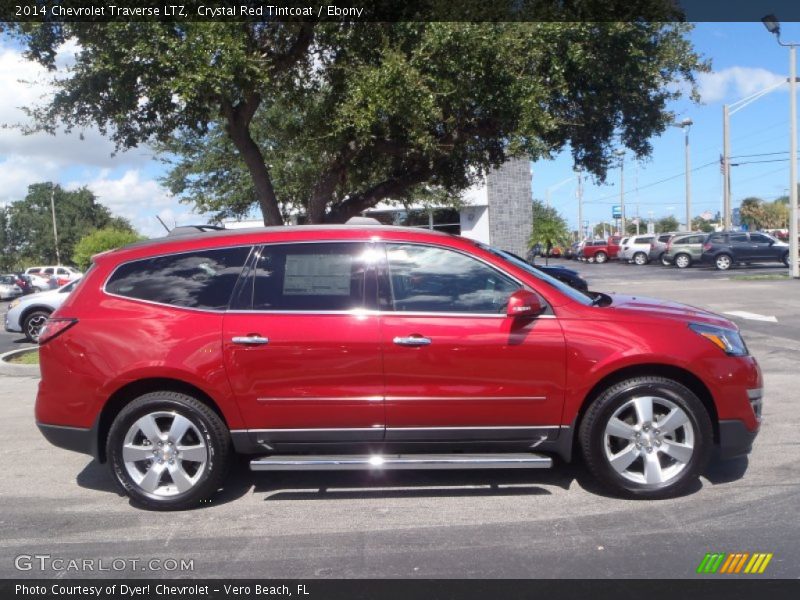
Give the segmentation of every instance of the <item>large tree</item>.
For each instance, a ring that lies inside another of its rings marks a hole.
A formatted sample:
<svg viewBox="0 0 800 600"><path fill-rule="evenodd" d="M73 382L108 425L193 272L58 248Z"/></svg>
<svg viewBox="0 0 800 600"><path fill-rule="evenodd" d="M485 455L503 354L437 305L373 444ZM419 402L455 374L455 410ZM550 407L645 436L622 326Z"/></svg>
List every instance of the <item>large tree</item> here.
<svg viewBox="0 0 800 600"><path fill-rule="evenodd" d="M282 223L281 209L303 211L310 222L341 221L387 198L405 200L423 185L455 194L512 156L545 157L568 147L578 165L602 179L620 142L640 158L650 153L650 137L663 131L672 120L666 104L679 95L684 81L693 89L693 72L706 68L687 40L688 25L668 21L672 4L666 0L623 2L631 20L624 23L592 22L460 23L422 22L386 23L49 23L18 26L30 57L52 68L57 45L71 37L80 45L74 68L58 84L53 100L33 111L37 128L100 126L122 148L156 142L178 159L170 178L171 187L202 208L239 215L257 204L267 225ZM562 3L563 18L591 18L592 2ZM650 17L661 6L664 22L643 21L644 9ZM498 2L513 7L520 2Z"/></svg>
<svg viewBox="0 0 800 600"><path fill-rule="evenodd" d="M10 204L7 208L7 258L16 268L38 264L56 264L57 257L52 218L51 197L55 207L58 238L58 256L64 264L71 263L74 246L82 237L98 228L111 227L128 231L133 231L129 223L123 218L113 217L108 209L96 201L96 197L89 189L65 190L60 186L47 182L30 185L25 198Z"/></svg>

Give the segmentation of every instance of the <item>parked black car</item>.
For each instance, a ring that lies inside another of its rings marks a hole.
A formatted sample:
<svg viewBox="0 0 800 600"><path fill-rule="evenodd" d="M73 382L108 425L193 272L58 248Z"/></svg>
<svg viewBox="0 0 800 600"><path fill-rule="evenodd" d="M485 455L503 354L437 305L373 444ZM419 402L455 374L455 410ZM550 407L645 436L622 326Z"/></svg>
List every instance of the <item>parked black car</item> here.
<svg viewBox="0 0 800 600"><path fill-rule="evenodd" d="M710 234L703 247L702 262L714 264L718 270L726 270L737 263L762 262L783 262L787 267L789 263L789 245L767 234L758 232L720 232Z"/></svg>
<svg viewBox="0 0 800 600"><path fill-rule="evenodd" d="M559 266L531 265L535 268L569 285L575 289L585 292L588 291L588 284L586 280L580 277L580 275L574 270Z"/></svg>

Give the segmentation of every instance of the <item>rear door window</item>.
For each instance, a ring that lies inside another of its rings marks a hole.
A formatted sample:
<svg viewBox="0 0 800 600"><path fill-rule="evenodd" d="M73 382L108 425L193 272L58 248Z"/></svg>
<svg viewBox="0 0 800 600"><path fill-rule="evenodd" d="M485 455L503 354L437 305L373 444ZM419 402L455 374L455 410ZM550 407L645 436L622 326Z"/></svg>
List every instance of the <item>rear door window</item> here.
<svg viewBox="0 0 800 600"><path fill-rule="evenodd" d="M747 243L748 239L747 234L734 234L730 236L730 243Z"/></svg>
<svg viewBox="0 0 800 600"><path fill-rule="evenodd" d="M121 265L113 272L105 287L108 293L126 297L182 307L219 310L227 307L234 288L252 247L243 247L216 249L206 249L133 261Z"/></svg>
<svg viewBox="0 0 800 600"><path fill-rule="evenodd" d="M370 244L359 242L287 244L266 245L260 248L239 289L232 307L239 310L304 312L332 312L347 311L364 307L368 276L376 253Z"/></svg>

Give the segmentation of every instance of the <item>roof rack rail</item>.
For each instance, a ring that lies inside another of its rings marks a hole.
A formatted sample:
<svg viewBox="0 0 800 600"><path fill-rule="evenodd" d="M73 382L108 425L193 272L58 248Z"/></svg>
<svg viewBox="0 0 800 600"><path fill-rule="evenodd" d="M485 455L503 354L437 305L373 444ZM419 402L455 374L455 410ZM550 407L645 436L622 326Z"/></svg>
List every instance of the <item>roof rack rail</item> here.
<svg viewBox="0 0 800 600"><path fill-rule="evenodd" d="M168 232L166 237L169 237L207 232L225 230L225 227L216 225L205 224L203 225L189 225L179 226L174 228Z"/></svg>

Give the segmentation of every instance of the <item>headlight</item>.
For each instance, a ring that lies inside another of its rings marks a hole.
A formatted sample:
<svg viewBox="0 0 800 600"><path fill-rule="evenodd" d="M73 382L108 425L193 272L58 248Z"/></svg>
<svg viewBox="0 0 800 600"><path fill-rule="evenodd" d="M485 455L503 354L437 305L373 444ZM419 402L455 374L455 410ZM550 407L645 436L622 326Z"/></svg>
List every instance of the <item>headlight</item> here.
<svg viewBox="0 0 800 600"><path fill-rule="evenodd" d="M744 356L748 354L748 350L739 332L735 330L720 327L707 324L695 323L690 323L689 328L696 333L704 337L717 346L727 354L731 356Z"/></svg>
<svg viewBox="0 0 800 600"><path fill-rule="evenodd" d="M8 307L9 309L9 310L14 308L20 304L20 300L18 299L16 299L11 302Z"/></svg>

